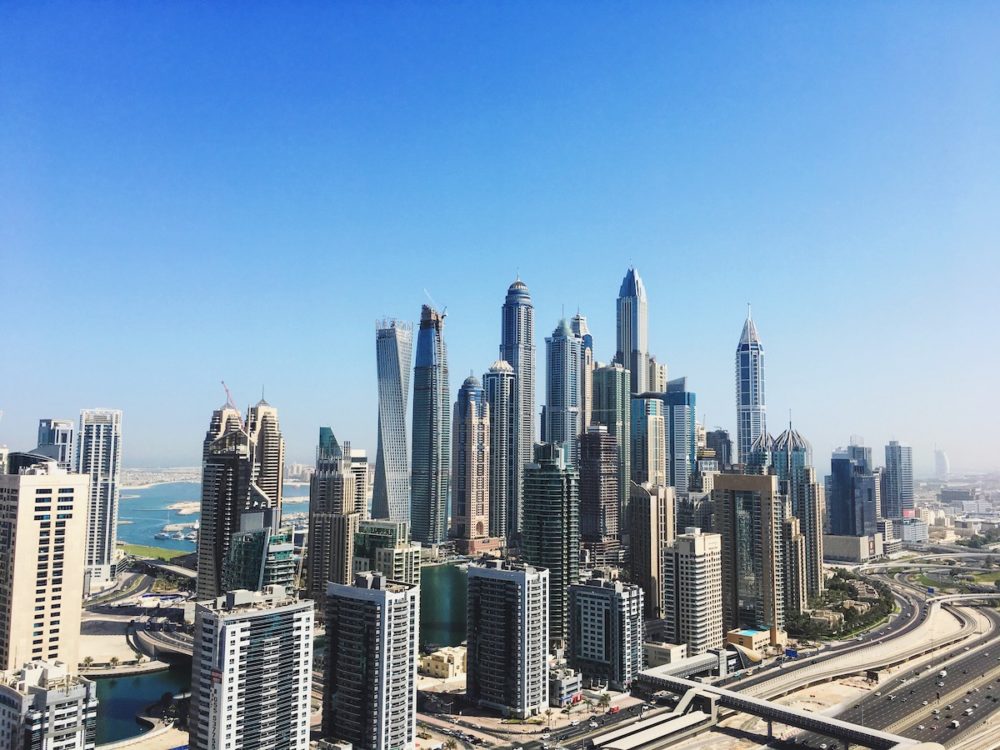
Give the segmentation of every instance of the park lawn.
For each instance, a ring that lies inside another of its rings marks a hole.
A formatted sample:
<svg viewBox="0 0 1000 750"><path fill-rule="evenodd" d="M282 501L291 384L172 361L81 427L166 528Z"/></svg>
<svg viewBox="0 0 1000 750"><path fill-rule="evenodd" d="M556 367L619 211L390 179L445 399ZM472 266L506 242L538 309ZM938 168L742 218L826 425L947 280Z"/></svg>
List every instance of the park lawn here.
<svg viewBox="0 0 1000 750"><path fill-rule="evenodd" d="M1000 571L996 571L998 572L982 573L975 574L974 578L976 583L994 583L1000 579Z"/></svg>
<svg viewBox="0 0 1000 750"><path fill-rule="evenodd" d="M143 545L124 544L122 546L125 553L138 557L145 558L158 559L166 561L189 554L187 551L170 549Z"/></svg>

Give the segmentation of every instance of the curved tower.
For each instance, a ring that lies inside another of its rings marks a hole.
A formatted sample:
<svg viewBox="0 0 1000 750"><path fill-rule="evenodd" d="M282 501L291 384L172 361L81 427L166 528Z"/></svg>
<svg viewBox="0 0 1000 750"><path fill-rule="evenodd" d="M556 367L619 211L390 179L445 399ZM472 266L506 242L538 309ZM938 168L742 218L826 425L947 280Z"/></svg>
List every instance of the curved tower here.
<svg viewBox="0 0 1000 750"><path fill-rule="evenodd" d="M511 494L508 530L510 535L518 535L522 529L522 494L524 466L533 461L533 448L536 436L535 423L535 387L536 367L533 318L534 312L531 296L526 285L518 277L509 287L502 309L502 323L500 357L513 368L515 378L514 409L515 415L513 455L516 459L517 479Z"/></svg>
<svg viewBox="0 0 1000 750"><path fill-rule="evenodd" d="M632 393L643 393L649 390L648 315L646 292L640 276L634 267L630 267L622 282L617 302L617 350L614 361L623 365L630 371L630 385Z"/></svg>
<svg viewBox="0 0 1000 750"><path fill-rule="evenodd" d="M736 352L735 363L737 418L737 441L738 459L740 463L747 463L750 457L752 446L762 433L766 433L766 417L764 375L764 348L759 337L748 307L748 314Z"/></svg>
<svg viewBox="0 0 1000 750"><path fill-rule="evenodd" d="M450 483L451 419L446 346L443 337L444 315L425 304L422 309L414 369L414 379L412 455L411 534L413 540L426 544L439 544L447 539L449 487Z"/></svg>
<svg viewBox="0 0 1000 750"><path fill-rule="evenodd" d="M406 418L412 349L412 326L408 323L387 318L376 325L376 347L378 390L378 427L377 450L371 515L375 518L409 522L410 509L410 473Z"/></svg>

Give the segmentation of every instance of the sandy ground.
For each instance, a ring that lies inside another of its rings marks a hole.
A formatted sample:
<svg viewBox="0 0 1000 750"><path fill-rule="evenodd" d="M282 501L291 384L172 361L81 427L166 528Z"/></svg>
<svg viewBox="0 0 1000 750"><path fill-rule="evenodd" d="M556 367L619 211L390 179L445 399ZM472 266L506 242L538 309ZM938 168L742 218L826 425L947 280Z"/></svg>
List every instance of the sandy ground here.
<svg viewBox="0 0 1000 750"><path fill-rule="evenodd" d="M164 732L155 736L140 735L126 744L123 740L122 744L112 743L113 747L117 749L140 750L170 750L188 744L189 738L188 733L171 727ZM99 745L99 750L109 745Z"/></svg>
<svg viewBox="0 0 1000 750"><path fill-rule="evenodd" d="M97 615L84 611L81 624L80 649L80 661L89 655L96 662L107 662L113 657L117 657L120 661L133 660L137 657L128 644L125 635L127 626L132 617L115 615Z"/></svg>

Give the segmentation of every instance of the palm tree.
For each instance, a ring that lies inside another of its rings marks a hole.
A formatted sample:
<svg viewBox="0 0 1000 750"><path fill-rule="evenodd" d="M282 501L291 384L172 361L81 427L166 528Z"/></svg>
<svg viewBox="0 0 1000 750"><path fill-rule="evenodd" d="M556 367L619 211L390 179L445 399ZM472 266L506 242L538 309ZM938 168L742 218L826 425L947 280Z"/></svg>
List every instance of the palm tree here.
<svg viewBox="0 0 1000 750"><path fill-rule="evenodd" d="M84 668L89 668L93 665L94 659L90 656L86 656L83 660L82 664L83 664Z"/></svg>
<svg viewBox="0 0 1000 750"><path fill-rule="evenodd" d="M114 668L118 666L120 662L119 658L116 655L109 660L109 663L110 667Z"/></svg>
<svg viewBox="0 0 1000 750"><path fill-rule="evenodd" d="M452 738L450 738L444 742L443 745L444 750L457 750L459 744Z"/></svg>
<svg viewBox="0 0 1000 750"><path fill-rule="evenodd" d="M599 705L603 708L608 708L610 704L611 700L610 695L606 692L601 694L599 701Z"/></svg>

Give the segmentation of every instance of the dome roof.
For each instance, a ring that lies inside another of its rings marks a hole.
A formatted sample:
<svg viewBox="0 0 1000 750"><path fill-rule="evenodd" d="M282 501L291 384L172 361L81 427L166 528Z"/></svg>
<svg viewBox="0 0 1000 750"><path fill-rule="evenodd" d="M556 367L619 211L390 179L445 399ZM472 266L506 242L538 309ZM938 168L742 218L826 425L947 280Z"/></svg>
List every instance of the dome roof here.
<svg viewBox="0 0 1000 750"><path fill-rule="evenodd" d="M808 440L795 430L789 427L774 440L773 451L793 451L797 450L811 452L812 448Z"/></svg>
<svg viewBox="0 0 1000 750"><path fill-rule="evenodd" d="M470 374L463 382L462 388L476 388L481 387L480 380L474 375Z"/></svg>
<svg viewBox="0 0 1000 750"><path fill-rule="evenodd" d="M529 290L525 283L518 276L514 282L508 287L507 298L508 301L519 300L530 302L531 299Z"/></svg>

